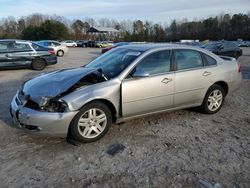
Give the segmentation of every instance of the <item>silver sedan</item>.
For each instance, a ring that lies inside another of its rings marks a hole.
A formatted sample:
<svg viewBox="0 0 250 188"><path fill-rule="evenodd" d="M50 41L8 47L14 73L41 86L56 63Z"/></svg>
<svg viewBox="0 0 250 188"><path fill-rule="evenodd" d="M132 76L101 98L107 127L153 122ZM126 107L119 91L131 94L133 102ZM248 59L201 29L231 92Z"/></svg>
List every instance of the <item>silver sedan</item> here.
<svg viewBox="0 0 250 188"><path fill-rule="evenodd" d="M35 133L57 136L65 136L70 135L73 139L84 142L91 142L99 139L105 135L112 124L133 118L166 111L194 107L198 107L200 111L209 114L214 114L220 110L227 94L238 88L242 80L242 76L240 66L234 58L224 57L220 57L200 48L178 45L152 45L130 45L114 49L109 52L102 55L85 66L78 68L61 70L41 75L25 82L14 98L11 104L11 114L16 127Z"/></svg>

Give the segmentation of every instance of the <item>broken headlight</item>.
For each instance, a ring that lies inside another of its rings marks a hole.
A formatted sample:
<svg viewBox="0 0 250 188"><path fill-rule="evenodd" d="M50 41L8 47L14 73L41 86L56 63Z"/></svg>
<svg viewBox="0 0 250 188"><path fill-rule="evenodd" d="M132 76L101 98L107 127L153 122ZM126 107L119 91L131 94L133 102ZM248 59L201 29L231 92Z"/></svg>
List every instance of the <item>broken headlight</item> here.
<svg viewBox="0 0 250 188"><path fill-rule="evenodd" d="M39 106L42 111L51 112L65 112L68 106L66 102L60 99L59 100L57 99L52 99L45 97L43 97L39 103Z"/></svg>

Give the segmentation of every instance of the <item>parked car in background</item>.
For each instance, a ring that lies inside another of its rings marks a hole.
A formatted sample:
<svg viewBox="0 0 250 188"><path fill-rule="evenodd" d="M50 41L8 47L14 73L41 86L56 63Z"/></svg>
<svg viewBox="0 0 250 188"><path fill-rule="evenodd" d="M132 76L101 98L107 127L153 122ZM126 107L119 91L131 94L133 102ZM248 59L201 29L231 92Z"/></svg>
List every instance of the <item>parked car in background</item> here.
<svg viewBox="0 0 250 188"><path fill-rule="evenodd" d="M200 47L204 46L203 45L203 43L199 42L183 42L178 44L188 45Z"/></svg>
<svg viewBox="0 0 250 188"><path fill-rule="evenodd" d="M55 52L56 55L60 57L64 56L64 55L68 54L69 50L67 46L60 43L56 41L50 40L42 40L44 41L39 41L35 42L35 43L45 47L53 48Z"/></svg>
<svg viewBox="0 0 250 188"><path fill-rule="evenodd" d="M56 57L54 49L50 48L47 48L31 42L19 40L5 39L7 40L0 40L0 69L19 68L23 67L24 68L31 68L35 70L42 70L48 65L52 65L57 63L57 57Z"/></svg>
<svg viewBox="0 0 250 188"><path fill-rule="evenodd" d="M100 41L102 42L98 42L96 45L98 46L96 47L103 48L109 47L114 45L115 44L111 41Z"/></svg>
<svg viewBox="0 0 250 188"><path fill-rule="evenodd" d="M107 47L102 49L101 52L104 53L114 48L121 46L123 46L131 44L130 42L118 42L120 43L116 43L111 46Z"/></svg>
<svg viewBox="0 0 250 188"><path fill-rule="evenodd" d="M250 41L240 41L239 43L239 47L250 47Z"/></svg>
<svg viewBox="0 0 250 188"><path fill-rule="evenodd" d="M206 44L203 46L202 47L218 55L221 55L228 56L236 58L236 59L242 55L242 51L239 46L238 46L236 42L230 41L218 41L214 42L210 42Z"/></svg>
<svg viewBox="0 0 250 188"><path fill-rule="evenodd" d="M96 41L90 40L86 42L86 47L99 47L96 45L100 42L98 41Z"/></svg>
<svg viewBox="0 0 250 188"><path fill-rule="evenodd" d="M66 45L68 47L76 47L77 45L77 43L75 41L71 40L65 40L67 41L62 41L61 44Z"/></svg>
<svg viewBox="0 0 250 188"><path fill-rule="evenodd" d="M40 134L60 135L69 136L76 140L84 142L90 142L98 140L105 135L112 124L118 122L122 122L129 119L146 115L167 111L193 107L197 107L203 112L209 114L214 114L220 110L228 93L232 92L238 88L242 80L242 76L240 66L234 58L226 57L220 57L204 49L190 46L174 45L126 45L128 46L119 47L99 57L83 67L71 69L60 70L41 75L25 82L21 88L16 94L11 103L11 115L15 123L16 127Z"/></svg>
<svg viewBox="0 0 250 188"><path fill-rule="evenodd" d="M88 45L86 43L88 42L85 40L77 40L76 43L77 43L77 47L86 47Z"/></svg>

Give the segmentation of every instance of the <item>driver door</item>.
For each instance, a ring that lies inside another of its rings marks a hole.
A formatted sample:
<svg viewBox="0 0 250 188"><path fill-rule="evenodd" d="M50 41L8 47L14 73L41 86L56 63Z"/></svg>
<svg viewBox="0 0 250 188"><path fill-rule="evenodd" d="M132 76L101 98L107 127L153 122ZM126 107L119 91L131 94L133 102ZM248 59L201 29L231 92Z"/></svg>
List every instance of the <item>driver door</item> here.
<svg viewBox="0 0 250 188"><path fill-rule="evenodd" d="M174 103L174 74L171 70L171 50L164 50L162 51L158 51L148 55L143 60L138 63L136 67L132 72L127 78L123 80L122 85L122 109L123 117L133 116L152 112L153 111L157 111L164 110L168 108L172 108ZM142 73L141 76L136 74L139 72Z"/></svg>

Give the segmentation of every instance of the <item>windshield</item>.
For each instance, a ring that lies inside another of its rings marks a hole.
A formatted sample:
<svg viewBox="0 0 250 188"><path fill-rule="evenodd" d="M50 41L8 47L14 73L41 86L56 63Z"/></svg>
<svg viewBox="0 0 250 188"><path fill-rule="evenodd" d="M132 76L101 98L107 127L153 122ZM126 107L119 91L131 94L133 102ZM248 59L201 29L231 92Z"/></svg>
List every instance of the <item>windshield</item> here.
<svg viewBox="0 0 250 188"><path fill-rule="evenodd" d="M110 79L115 77L119 75L122 71L136 59L141 53L140 51L136 50L121 48L116 48L118 49L113 49L113 50L102 55L85 66L88 68L98 68L102 69L103 73Z"/></svg>

